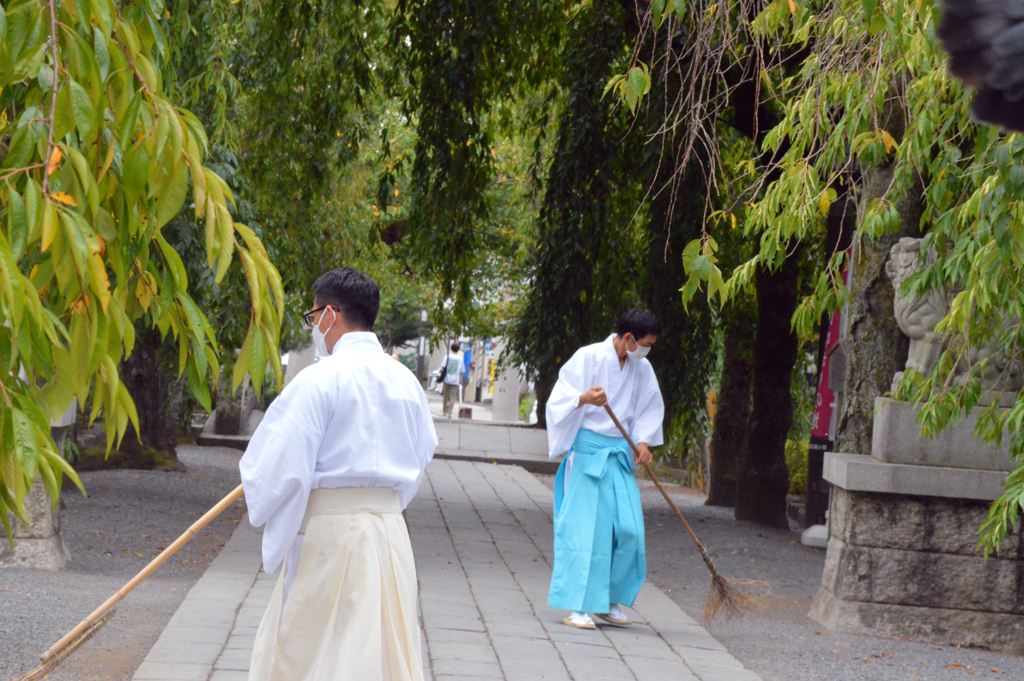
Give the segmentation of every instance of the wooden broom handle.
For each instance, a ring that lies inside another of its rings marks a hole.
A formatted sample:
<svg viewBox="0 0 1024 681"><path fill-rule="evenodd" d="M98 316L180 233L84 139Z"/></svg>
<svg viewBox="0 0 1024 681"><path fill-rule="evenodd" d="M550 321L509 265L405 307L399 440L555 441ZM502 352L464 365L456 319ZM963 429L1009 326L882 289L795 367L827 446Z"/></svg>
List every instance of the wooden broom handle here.
<svg viewBox="0 0 1024 681"><path fill-rule="evenodd" d="M660 482L648 464L642 464L645 470L664 497L681 522L695 544L702 548L703 546ZM629 435L608 404L604 404L604 408L632 449L639 460L639 450Z"/></svg>
<svg viewBox="0 0 1024 681"><path fill-rule="evenodd" d="M209 510L126 584L57 642L39 656L43 663L58 655L56 653L68 645L93 624L104 613L121 600L210 522L243 495L243 488L241 484Z"/></svg>

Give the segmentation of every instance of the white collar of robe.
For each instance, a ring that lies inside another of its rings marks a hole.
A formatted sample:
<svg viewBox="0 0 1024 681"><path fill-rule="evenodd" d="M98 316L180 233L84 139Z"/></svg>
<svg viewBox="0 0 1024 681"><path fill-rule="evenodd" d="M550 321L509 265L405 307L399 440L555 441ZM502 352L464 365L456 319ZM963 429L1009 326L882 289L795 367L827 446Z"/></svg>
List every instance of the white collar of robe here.
<svg viewBox="0 0 1024 681"><path fill-rule="evenodd" d="M346 333L339 338L331 352L332 355L342 351L356 350L361 351L371 351L384 352L376 335L372 332L360 332L354 331Z"/></svg>

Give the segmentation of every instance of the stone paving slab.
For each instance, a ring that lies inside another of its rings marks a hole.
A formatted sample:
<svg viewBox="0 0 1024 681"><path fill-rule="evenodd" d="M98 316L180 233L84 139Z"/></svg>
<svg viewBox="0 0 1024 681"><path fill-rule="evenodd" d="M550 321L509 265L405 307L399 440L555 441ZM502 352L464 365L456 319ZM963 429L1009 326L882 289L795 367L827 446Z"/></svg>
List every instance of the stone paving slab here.
<svg viewBox="0 0 1024 681"><path fill-rule="evenodd" d="M525 426L460 420L435 418L434 423L439 442L434 458L486 463L507 466L518 465L532 472L554 474L560 463L549 459L546 431Z"/></svg>
<svg viewBox="0 0 1024 681"><path fill-rule="evenodd" d="M596 631L575 630L561 623L565 613L548 609L546 602L552 559L552 495L549 489L520 467L437 460L429 467L422 491L411 504L407 515L419 572L422 609L430 668L435 679L617 679L670 679L684 681L759 681L759 677L736 660L720 643L655 587L645 584L632 612L632 628L601 627Z"/></svg>
<svg viewBox="0 0 1024 681"><path fill-rule="evenodd" d="M425 678L429 681L501 680L505 681L584 680L760 681L759 677L745 668L713 637L654 586L645 584L631 614L635 624L628 628L602 627L595 631L580 631L562 624L564 613L547 608L546 601L552 558L552 492L521 467L436 459L429 467L422 488L406 513L419 575ZM195 585L135 675L133 681L241 681L246 678L255 633L277 578L260 571L260 531L243 522L201 579Z"/></svg>

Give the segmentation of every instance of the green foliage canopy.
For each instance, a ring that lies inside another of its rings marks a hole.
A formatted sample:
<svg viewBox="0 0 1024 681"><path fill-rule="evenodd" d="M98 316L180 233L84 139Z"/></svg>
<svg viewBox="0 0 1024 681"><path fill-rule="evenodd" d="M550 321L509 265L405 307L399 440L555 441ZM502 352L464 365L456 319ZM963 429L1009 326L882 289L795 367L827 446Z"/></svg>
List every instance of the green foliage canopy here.
<svg viewBox="0 0 1024 681"><path fill-rule="evenodd" d="M0 155L0 395L5 407L0 413L0 516L9 534L8 511L23 519L23 499L38 473L56 502L62 473L78 479L57 452L49 434L49 421L63 413L77 396L80 405L92 397L92 420L103 412L109 448L124 435L130 421L138 429L134 403L118 377L118 363L133 350L137 320L178 339L179 369L198 401L209 407L209 383L219 376L218 347L209 321L189 295L185 266L162 232L183 207L190 189L194 200L190 207L204 224L205 256L217 282L223 279L236 254L245 272L251 309L250 327L233 375L237 384L247 371L261 374L268 361L279 381L282 373L276 348L284 301L281 279L254 232L231 218L232 193L223 180L203 164L209 142L201 124L189 111L177 107L166 97L158 60L166 45L160 25L164 5L158 0L120 7L110 0L69 1L13 0L0 9Z"/></svg>
<svg viewBox="0 0 1024 681"><path fill-rule="evenodd" d="M903 293L913 295L941 286L956 292L949 313L938 328L948 337L943 355L928 377L908 371L894 396L924 403L919 422L925 435L935 434L969 414L983 397L979 377L995 358L980 359L964 380L961 369L972 362L971 350L995 341L1004 359L1020 358L1024 340L1024 162L1024 139L973 123L968 113L971 94L946 74L946 57L933 37L939 9L931 2L900 0L799 3L777 0L752 13L745 24L767 55L799 50L804 58L798 73L787 78L778 64L766 59L761 77L774 104L783 114L781 122L766 136L764 151L779 153L775 179L765 186L759 183L760 168L754 159L739 160L733 172L761 192L745 207L745 233L760 240L758 253L737 268L723 286L717 269L697 260L712 244L710 233L694 243L688 269L690 294L705 284L726 301L749 289L759 267L778 268L793 240L820 241L837 183L848 182L849 171L890 163L894 173L884 196L871 202L859 216L854 242L896 231L901 219L896 207L907 197L924 207L920 225L925 234L922 253L933 248L939 258L904 283ZM842 307L849 294L839 277L846 253L833 253L794 316L793 323L803 334L810 334L823 313ZM997 551L1008 530L1017 528L1024 503L1024 466L1020 462L1008 478L1005 494L993 503L979 543L986 554ZM1019 461L1024 454L1024 394L1010 407L1000 407L998 399L988 402L975 433L996 444L1008 433L1011 454ZM717 19L709 4L658 3L662 21L680 22L695 36ZM621 78L613 84L624 98L627 86ZM628 95L642 97L640 82Z"/></svg>
<svg viewBox="0 0 1024 681"><path fill-rule="evenodd" d="M566 4L549 0L400 0L396 6L389 44L399 56L398 63L410 85L401 92L406 116L415 122L416 139L411 172L413 194L408 214L409 248L426 273L438 283L439 293L433 317L436 324L454 329L473 316L474 295L473 276L478 272L488 239L484 229L494 198L490 190L498 179L494 154L497 125L510 123L502 108L512 106L516 97L541 91L553 73L554 59L564 31Z"/></svg>

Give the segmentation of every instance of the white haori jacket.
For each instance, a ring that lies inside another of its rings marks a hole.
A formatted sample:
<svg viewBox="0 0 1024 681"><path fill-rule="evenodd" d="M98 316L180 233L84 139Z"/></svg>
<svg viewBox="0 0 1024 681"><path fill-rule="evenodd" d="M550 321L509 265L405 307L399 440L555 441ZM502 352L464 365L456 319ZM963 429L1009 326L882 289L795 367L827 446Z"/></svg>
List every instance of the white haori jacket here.
<svg viewBox="0 0 1024 681"><path fill-rule="evenodd" d="M609 405L635 443L646 443L650 448L663 444L664 403L653 368L647 358L635 359L627 357L621 370L613 342L616 334L612 334L605 341L580 348L560 370L558 379L547 402L546 411L549 457L554 459L570 450L580 429L586 429L603 436L620 438L621 434L602 406L586 405L578 408L581 395L593 387L602 387L606 392Z"/></svg>
<svg viewBox="0 0 1024 681"><path fill-rule="evenodd" d="M253 526L265 525L262 549L264 570L274 572L288 555L292 576L301 548L300 530L311 490L320 488L373 487L397 490L403 510L415 494L438 442L426 398L418 381L406 367L386 354L372 332L349 332L339 338L330 355L301 371L271 404L239 463L249 519Z"/></svg>

